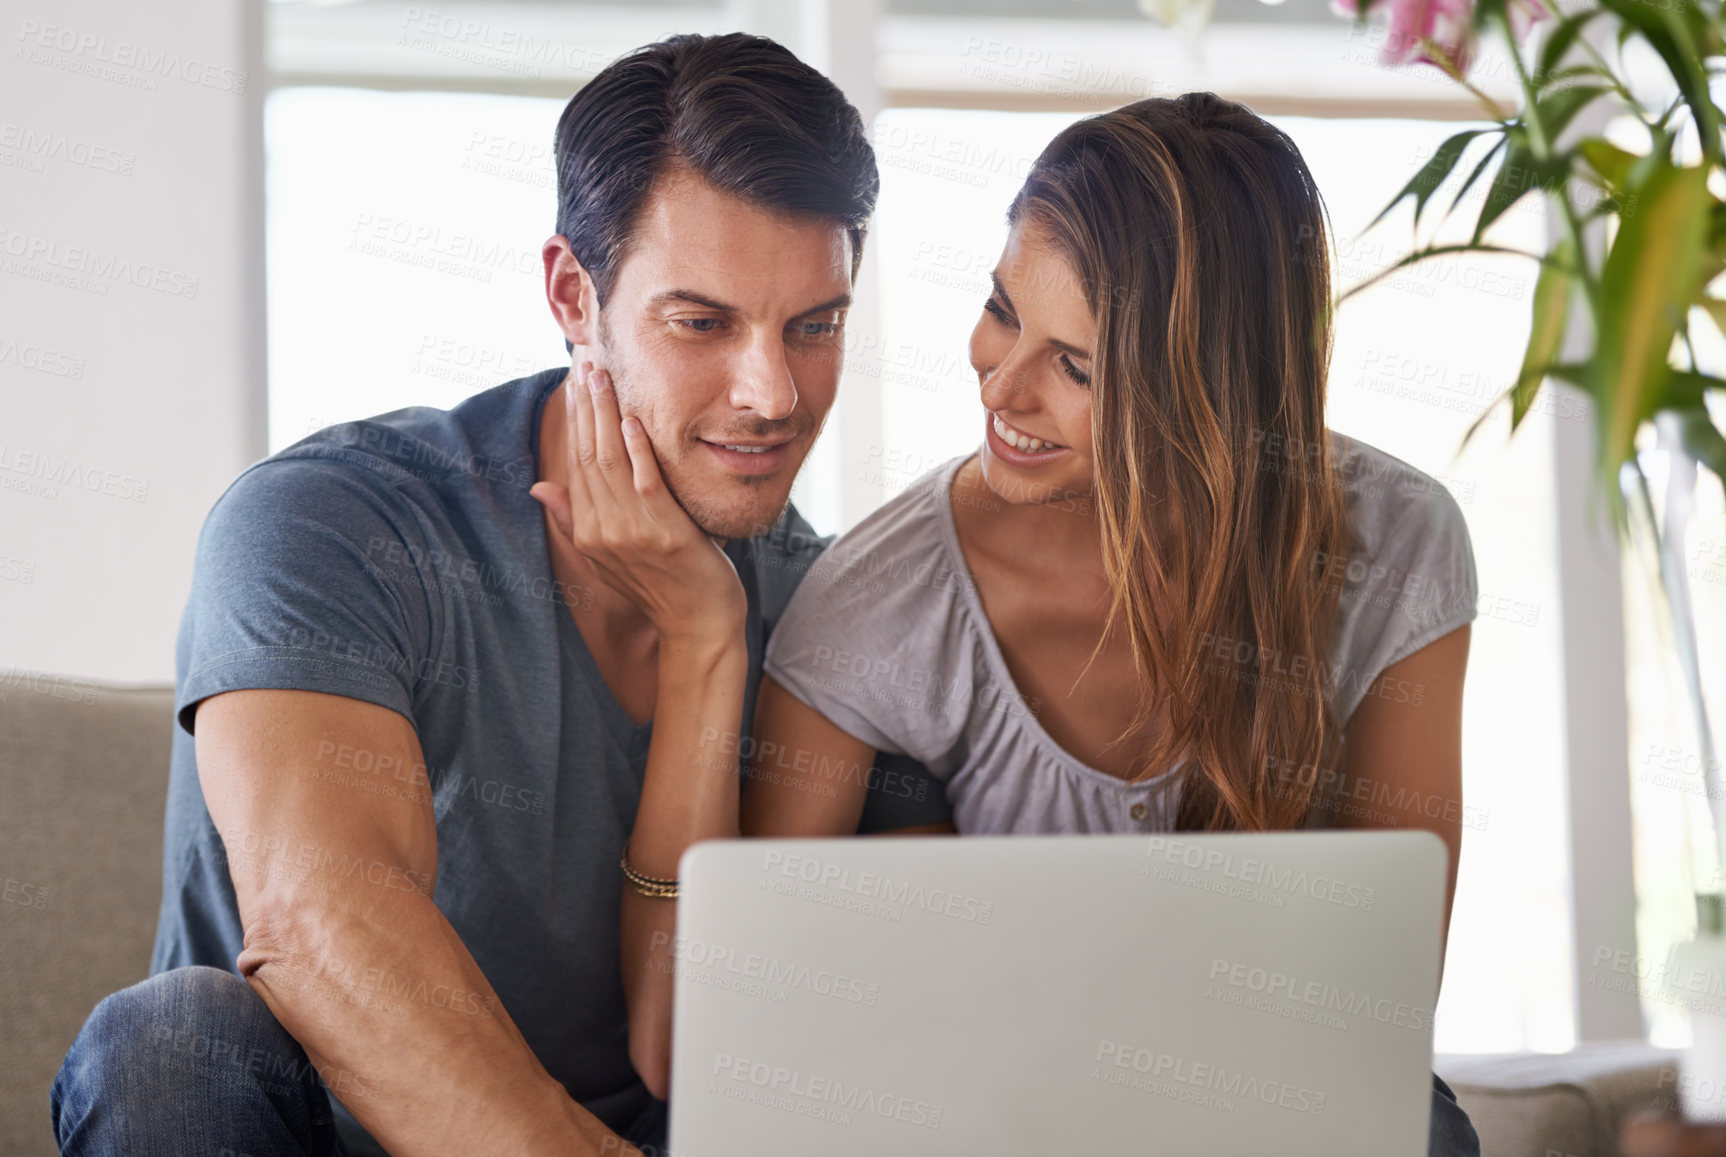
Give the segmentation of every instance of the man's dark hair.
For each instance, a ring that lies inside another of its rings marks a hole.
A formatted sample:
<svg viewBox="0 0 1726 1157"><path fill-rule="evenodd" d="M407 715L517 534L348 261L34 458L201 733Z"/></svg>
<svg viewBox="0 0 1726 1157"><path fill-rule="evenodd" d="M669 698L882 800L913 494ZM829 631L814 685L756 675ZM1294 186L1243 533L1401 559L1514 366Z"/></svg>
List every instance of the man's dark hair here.
<svg viewBox="0 0 1726 1157"><path fill-rule="evenodd" d="M879 184L873 151L859 113L833 83L772 39L734 32L715 36L681 34L633 51L605 68L570 100L559 120L555 140L558 193L557 229L594 281L601 306L608 296L640 213L655 182L672 165L684 165L717 188L754 205L787 215L826 218L845 225L851 236L854 278Z"/></svg>

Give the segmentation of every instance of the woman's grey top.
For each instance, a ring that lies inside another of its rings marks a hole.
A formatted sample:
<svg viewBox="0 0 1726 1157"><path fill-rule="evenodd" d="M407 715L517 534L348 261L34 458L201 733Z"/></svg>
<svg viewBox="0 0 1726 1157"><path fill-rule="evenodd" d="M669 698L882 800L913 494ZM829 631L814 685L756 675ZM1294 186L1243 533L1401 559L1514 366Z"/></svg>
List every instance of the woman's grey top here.
<svg viewBox="0 0 1726 1157"><path fill-rule="evenodd" d="M1134 784L1079 762L1051 738L1012 680L959 546L950 491L964 454L931 471L858 524L820 557L795 593L769 643L763 669L796 697L857 739L882 751L912 756L944 782L957 829L964 834L1142 832L1172 829L1178 797L1178 766ZM1384 674L1391 665L1475 618L1478 594L1471 545L1461 510L1448 491L1428 475L1373 447L1333 431L1332 448L1346 491L1353 544L1347 558L1314 560L1314 575L1342 586L1328 676L1337 721L1344 725L1367 694L1418 703L1425 688ZM1257 678L1258 657L1249 643L1218 639L1207 642L1206 661L1232 663ZM1272 671L1301 676L1293 661L1267 655ZM1296 456L1283 464L1295 471L1305 464Z"/></svg>

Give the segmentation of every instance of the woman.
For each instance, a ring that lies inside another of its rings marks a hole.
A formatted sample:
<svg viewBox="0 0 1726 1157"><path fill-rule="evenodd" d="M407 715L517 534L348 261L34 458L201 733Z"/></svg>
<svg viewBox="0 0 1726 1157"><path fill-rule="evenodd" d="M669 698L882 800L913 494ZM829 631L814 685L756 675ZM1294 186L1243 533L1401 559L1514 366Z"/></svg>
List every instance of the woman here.
<svg viewBox="0 0 1726 1157"><path fill-rule="evenodd" d="M970 344L987 413L983 448L937 469L862 522L811 568L767 649L757 739L867 767L875 749L912 754L943 779L961 833L1296 828L1307 819L1432 829L1449 845L1453 879L1461 832L1459 704L1476 588L1468 536L1456 503L1425 474L1324 427L1330 293L1322 203L1293 142L1245 108L1206 94L1143 102L1074 124L1046 149L1009 211L1010 237ZM863 793L853 785L835 801L777 774L746 792L744 829L757 834L853 829Z"/></svg>
<svg viewBox="0 0 1726 1157"><path fill-rule="evenodd" d="M801 757L749 778L739 828L747 835L839 835L856 831L866 779L822 770L871 765L878 750L913 755L944 781L959 833L1289 829L1312 823L1431 829L1449 846L1452 891L1461 839L1460 704L1476 585L1468 537L1455 502L1425 474L1324 427L1330 291L1324 210L1310 173L1290 139L1243 107L1204 93L1138 103L1073 124L1046 148L1009 210L1010 235L969 347L987 412L982 449L944 465L873 514L821 556L771 635L756 717L756 740ZM669 970L651 968L648 933L669 928L669 915L643 916L640 896L624 909L633 1056L651 1088L664 1089L671 987ZM1477 1152L1472 1127L1444 1090L1434 1094L1433 1153ZM643 799L631 852L657 823L687 831L689 802ZM676 863L671 850L656 840L653 863Z"/></svg>

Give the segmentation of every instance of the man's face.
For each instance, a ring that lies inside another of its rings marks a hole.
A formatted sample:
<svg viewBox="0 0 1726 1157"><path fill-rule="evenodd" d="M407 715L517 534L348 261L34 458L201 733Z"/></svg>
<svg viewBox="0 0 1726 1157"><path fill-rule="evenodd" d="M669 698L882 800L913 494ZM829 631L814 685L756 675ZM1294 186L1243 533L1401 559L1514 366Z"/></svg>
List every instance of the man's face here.
<svg viewBox="0 0 1726 1157"><path fill-rule="evenodd" d="M749 205L682 169L659 180L638 222L600 317L596 364L610 372L622 412L641 420L672 494L704 532L729 539L764 533L784 511L796 472L809 451L834 400L842 361L843 323L851 295L849 232L836 222L781 216Z"/></svg>

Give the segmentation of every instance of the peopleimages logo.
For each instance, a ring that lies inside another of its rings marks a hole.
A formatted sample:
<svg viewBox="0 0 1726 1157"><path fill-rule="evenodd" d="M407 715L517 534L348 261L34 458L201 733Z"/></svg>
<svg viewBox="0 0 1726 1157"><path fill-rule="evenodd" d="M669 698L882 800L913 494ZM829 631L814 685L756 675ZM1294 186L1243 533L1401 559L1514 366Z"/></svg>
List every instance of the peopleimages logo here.
<svg viewBox="0 0 1726 1157"><path fill-rule="evenodd" d="M1125 1083L1102 1067L1106 1064L1177 1084L1204 1095L1213 1094L1220 1098L1235 1097L1318 1116L1325 1112L1326 1097L1324 1093L1284 1081L1265 1079L1217 1064L1195 1061L1155 1050L1107 1040L1098 1040L1092 1078L1113 1083ZM1226 1100L1215 1103L1214 1099L1199 1101L1206 1106L1232 1112L1234 1105ZM1153 1086L1142 1091L1170 1094ZM1183 1096L1177 1099L1195 1099Z"/></svg>
<svg viewBox="0 0 1726 1157"><path fill-rule="evenodd" d="M849 867L792 853L767 850L762 865L763 872L780 874L810 885L832 889L886 904L913 908L978 924L988 924L992 916L992 903L937 888L926 888L923 884L900 880L869 871L854 871Z"/></svg>
<svg viewBox="0 0 1726 1157"><path fill-rule="evenodd" d="M0 442L0 472L21 475L55 485L81 489L91 493L99 493L124 500L140 502L147 501L150 483L115 471L87 465L72 459L58 459L52 453L20 449ZM57 491L44 489L46 497L57 497Z"/></svg>
<svg viewBox="0 0 1726 1157"><path fill-rule="evenodd" d="M1314 672L1321 682L1328 683L1340 692L1358 686L1363 694L1417 706L1423 706L1426 685L1392 677L1385 673L1370 673L1358 668L1298 654L1288 654L1278 648L1264 648L1254 641L1206 632L1201 639L1201 658L1232 663L1242 680L1253 683L1281 677L1302 683Z"/></svg>
<svg viewBox="0 0 1726 1157"><path fill-rule="evenodd" d="M1320 874L1309 874L1253 857L1240 857L1216 848L1207 849L1191 842L1157 836L1148 839L1145 855L1148 859L1211 874L1274 894L1301 895L1350 909L1371 910L1375 902L1375 891L1372 887L1347 882Z"/></svg>
<svg viewBox="0 0 1726 1157"><path fill-rule="evenodd" d="M802 748L792 749L783 745L704 726L701 737L702 747L716 746L720 753L742 761L749 777L779 783L790 778L776 775L774 769L805 774L814 778L860 784L867 790L880 792L886 795L923 800L927 794L927 782L902 772L838 760ZM803 780L790 780L794 786L822 787Z"/></svg>
<svg viewBox="0 0 1726 1157"><path fill-rule="evenodd" d="M129 176L133 173L136 162L135 154L51 131L37 129L8 121L0 124L0 149L14 151L34 162L34 171L41 171L41 161L53 160L72 165Z"/></svg>
<svg viewBox="0 0 1726 1157"><path fill-rule="evenodd" d="M650 938L650 952L657 953L669 946L669 956L676 963L715 973L725 973L775 986L798 990L847 1002L874 1006L878 1000L880 985L828 969L815 968L805 963L783 960L683 936L674 937L663 931L655 931Z"/></svg>
<svg viewBox="0 0 1726 1157"><path fill-rule="evenodd" d="M0 253L24 263L10 262L5 270L42 281L58 280L71 287L105 296L111 283L122 283L191 300L197 297L200 285L198 275L88 246L64 244L60 239L0 227Z"/></svg>
<svg viewBox="0 0 1726 1157"><path fill-rule="evenodd" d="M22 47L13 56L107 79L121 79L112 69L129 70L145 75L128 78L138 87L155 91L155 78L176 79L191 85L239 94L245 92L249 78L247 71L213 65L177 51L156 48L64 26L44 24L28 19L22 21L17 39ZM73 64L69 66L34 50L57 51ZM104 72L99 66L109 66Z"/></svg>
<svg viewBox="0 0 1726 1157"><path fill-rule="evenodd" d="M841 1110L873 1115L931 1129L939 1129L943 1113L942 1106L824 1076L811 1076L790 1068L722 1053L716 1055L710 1074L765 1093L786 1098L796 1098ZM726 1094L727 1090L716 1082L709 1086L710 1091ZM775 1106L797 1111L804 1106L793 1103Z"/></svg>
<svg viewBox="0 0 1726 1157"><path fill-rule="evenodd" d="M1358 992L1344 990L1334 984L1298 977L1275 970L1214 957L1209 968L1209 979L1213 985L1222 986L1273 1001L1284 1001L1306 1006L1320 1013L1368 1017L1379 1023L1418 1030L1429 1030L1435 1022L1434 1013L1422 1007Z"/></svg>

